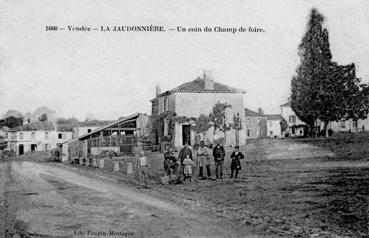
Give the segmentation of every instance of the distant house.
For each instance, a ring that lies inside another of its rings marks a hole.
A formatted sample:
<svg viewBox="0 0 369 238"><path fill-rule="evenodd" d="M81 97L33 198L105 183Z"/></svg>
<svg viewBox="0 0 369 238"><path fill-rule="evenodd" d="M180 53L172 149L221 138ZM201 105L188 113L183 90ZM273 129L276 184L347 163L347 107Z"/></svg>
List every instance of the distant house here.
<svg viewBox="0 0 369 238"><path fill-rule="evenodd" d="M284 136L282 132L282 130L281 123L283 119L281 115L279 114L268 114L270 115L266 115L267 121L267 137L274 138L280 138Z"/></svg>
<svg viewBox="0 0 369 238"><path fill-rule="evenodd" d="M290 136L292 137L305 136L307 132L307 125L298 118L292 109L290 104L289 102L282 105L280 105L281 111L281 115L286 121L288 125L288 127L284 133L286 137Z"/></svg>
<svg viewBox="0 0 369 238"><path fill-rule="evenodd" d="M246 138L249 139L253 139L265 137L267 136L267 117L266 117L260 107L258 112L253 111L249 109L245 108L245 115L246 123L245 121L246 126L245 131L246 129Z"/></svg>
<svg viewBox="0 0 369 238"><path fill-rule="evenodd" d="M8 136L8 134L9 128L5 126L4 126L0 128L0 150L5 150L3 149L7 148L7 144L6 139Z"/></svg>
<svg viewBox="0 0 369 238"><path fill-rule="evenodd" d="M288 123L288 128L285 132L286 136L305 136L307 131L307 125L298 118L295 114L290 106L290 103L287 103L280 106L281 108L282 115ZM337 121L333 121L329 122L327 128L332 130L334 132L360 132L365 131L369 129L369 118L362 120L352 120L352 119ZM320 131L324 130L324 124L319 119L317 122L318 128Z"/></svg>
<svg viewBox="0 0 369 238"><path fill-rule="evenodd" d="M60 146L63 152L63 160L67 160L68 157L74 157L76 156L85 157L89 154L98 155L102 152L100 151L109 150L119 153L131 153L134 146L136 146L139 139L148 135L148 126L149 116L141 113L135 113L131 115L110 123L107 125L99 127L89 132L85 133L85 129L92 129L92 127L82 127L83 131L79 131L80 135L62 143Z"/></svg>
<svg viewBox="0 0 369 238"><path fill-rule="evenodd" d="M213 107L217 102L226 103L233 106L226 111L226 120L232 122L235 114L239 113L241 120L242 129L239 133L239 141L240 145L244 145L246 140L245 125L245 115L243 97L245 91L215 82L209 75L204 75L203 79L199 77L197 79L187 82L175 88L162 93L157 90L157 94L155 98L151 100L152 104L152 115L154 118L167 113L171 113L178 117L183 117L192 118L198 117L202 114L207 115L211 112ZM158 128L154 128L153 144L161 143L165 137L170 138L176 147L182 146L186 143L193 145L199 140L198 135L191 128L190 122L180 122L176 121L172 127L169 120L162 118L163 127ZM236 134L233 129L226 132L226 145L236 145ZM201 140L212 141L214 129L210 128L205 135L206 138L200 138ZM218 137L222 137L223 133L219 133Z"/></svg>
<svg viewBox="0 0 369 238"><path fill-rule="evenodd" d="M46 151L50 150L55 147L59 144L63 142L72 138L72 132L62 132L56 131L54 126L52 122L48 121L44 121L42 122L34 122L23 125L9 130L7 136L6 140L7 144L7 149L13 151L15 155L21 155L27 152L32 151Z"/></svg>
<svg viewBox="0 0 369 238"><path fill-rule="evenodd" d="M73 127L73 138L78 138L78 137L91 132L99 128L99 126L77 126Z"/></svg>

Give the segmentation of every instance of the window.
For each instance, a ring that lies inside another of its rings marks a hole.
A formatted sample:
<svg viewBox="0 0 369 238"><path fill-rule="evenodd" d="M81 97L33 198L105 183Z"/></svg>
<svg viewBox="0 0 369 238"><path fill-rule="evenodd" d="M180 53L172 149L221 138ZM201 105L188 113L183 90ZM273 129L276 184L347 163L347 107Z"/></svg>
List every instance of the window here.
<svg viewBox="0 0 369 238"><path fill-rule="evenodd" d="M19 140L23 140L23 132L20 132L19 135Z"/></svg>
<svg viewBox="0 0 369 238"><path fill-rule="evenodd" d="M47 151L49 150L49 144L44 144L44 150Z"/></svg>
<svg viewBox="0 0 369 238"><path fill-rule="evenodd" d="M358 124L356 120L355 120L351 122L353 123L352 124L354 128L357 128Z"/></svg>
<svg viewBox="0 0 369 238"><path fill-rule="evenodd" d="M273 122L271 121L269 121L269 126L272 127L273 126Z"/></svg>
<svg viewBox="0 0 369 238"><path fill-rule="evenodd" d="M268 132L270 133L270 137L274 136L273 135L273 131Z"/></svg>
<svg viewBox="0 0 369 238"><path fill-rule="evenodd" d="M88 128L87 133L90 133L92 130L93 129L89 129Z"/></svg>
<svg viewBox="0 0 369 238"><path fill-rule="evenodd" d="M246 120L246 126L249 126L250 124L250 119L248 117Z"/></svg>
<svg viewBox="0 0 369 238"><path fill-rule="evenodd" d="M289 122L291 123L295 123L296 121L296 116L292 116L294 115L290 116L289 117Z"/></svg>
<svg viewBox="0 0 369 238"><path fill-rule="evenodd" d="M58 139L62 139L63 138L63 134L62 133L58 133Z"/></svg>
<svg viewBox="0 0 369 238"><path fill-rule="evenodd" d="M346 122L344 121L340 121L340 128L346 128Z"/></svg>
<svg viewBox="0 0 369 238"><path fill-rule="evenodd" d="M249 138L250 134L250 130L247 130L247 135Z"/></svg>
<svg viewBox="0 0 369 238"><path fill-rule="evenodd" d="M35 132L31 132L31 139L35 139Z"/></svg>
<svg viewBox="0 0 369 238"><path fill-rule="evenodd" d="M45 139L48 139L49 137L48 132L45 132Z"/></svg>

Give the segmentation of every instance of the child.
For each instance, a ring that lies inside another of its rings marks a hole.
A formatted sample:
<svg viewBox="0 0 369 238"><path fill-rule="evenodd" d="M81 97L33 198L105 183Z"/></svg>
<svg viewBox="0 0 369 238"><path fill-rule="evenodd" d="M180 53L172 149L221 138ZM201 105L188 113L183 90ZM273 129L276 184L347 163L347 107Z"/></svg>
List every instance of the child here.
<svg viewBox="0 0 369 238"><path fill-rule="evenodd" d="M243 159L244 157L244 155L240 152L239 151L239 146L235 146L235 150L236 151L232 152L231 157L232 161L231 166L231 174L230 178L233 178L234 171L235 173L235 178L237 178L237 176L240 169L241 171L241 164L240 159Z"/></svg>
<svg viewBox="0 0 369 238"><path fill-rule="evenodd" d="M136 160L136 164L137 178L139 183L138 187L141 187L143 181L145 189L146 188L149 188L148 180L150 172L150 164L148 159L145 155L144 151L141 151L139 157L138 156Z"/></svg>
<svg viewBox="0 0 369 238"><path fill-rule="evenodd" d="M183 162L184 168L184 180L186 180L186 178L189 178L190 181L192 181L192 177L191 179L192 173L192 168L193 162L190 158L190 156L191 155L187 154Z"/></svg>

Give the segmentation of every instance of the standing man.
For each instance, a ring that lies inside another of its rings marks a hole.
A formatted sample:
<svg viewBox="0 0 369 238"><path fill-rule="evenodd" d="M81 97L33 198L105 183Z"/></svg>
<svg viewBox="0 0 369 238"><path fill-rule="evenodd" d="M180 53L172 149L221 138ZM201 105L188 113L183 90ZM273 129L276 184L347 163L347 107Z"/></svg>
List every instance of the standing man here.
<svg viewBox="0 0 369 238"><path fill-rule="evenodd" d="M185 143L184 147L181 149L179 154L178 158L180 162L181 167L180 171L181 169L181 173L183 176L184 168L183 162L187 155L189 155L189 157L192 161L193 160L192 156L192 152L190 148L188 147L188 143Z"/></svg>
<svg viewBox="0 0 369 238"><path fill-rule="evenodd" d="M197 162L199 169L199 178L202 179L205 177L203 173L203 167L204 165L207 166L207 168L208 176L210 176L210 164L207 164L206 161L209 156L208 150L205 145L204 141L201 141L200 144L200 146L197 151ZM209 169L208 167L209 166Z"/></svg>
<svg viewBox="0 0 369 238"><path fill-rule="evenodd" d="M149 185L148 179L150 175L150 163L148 159L145 155L144 151L141 151L139 157L136 158L136 172L139 185L136 187L141 188L142 184L144 184L144 188L150 188Z"/></svg>
<svg viewBox="0 0 369 238"><path fill-rule="evenodd" d="M215 146L213 150L213 154L215 162L216 170L216 178L219 179L223 179L223 167L224 163L225 151L223 147L220 143L220 141L218 141L216 146Z"/></svg>

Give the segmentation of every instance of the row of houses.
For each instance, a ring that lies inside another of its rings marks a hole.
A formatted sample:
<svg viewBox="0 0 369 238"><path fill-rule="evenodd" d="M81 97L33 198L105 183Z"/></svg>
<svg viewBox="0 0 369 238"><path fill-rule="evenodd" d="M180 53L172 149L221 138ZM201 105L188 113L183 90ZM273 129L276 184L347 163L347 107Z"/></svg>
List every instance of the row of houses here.
<svg viewBox="0 0 369 238"><path fill-rule="evenodd" d="M261 109L257 112L245 109L246 125L246 139L254 139L266 137L274 138L293 137L302 137L307 136L307 125L297 117L295 113L292 109L290 103L290 102L280 105L281 114L264 114ZM327 129L333 132L350 132L354 133L359 132L363 132L367 128L369 128L369 118L362 120L352 120L352 119L335 122L329 122ZM318 121L317 126L318 131L324 131L324 124Z"/></svg>
<svg viewBox="0 0 369 238"><path fill-rule="evenodd" d="M49 150L57 146L61 147L67 156L72 154L77 156L82 153L85 157L88 153L97 154L106 148L118 152L126 151L132 149L132 143L137 143L140 137L145 136L145 141L149 140L152 146L160 145L164 142L169 142L176 147L180 147L185 144L196 145L200 139L212 144L214 138L226 138L225 145L244 145L247 139L253 139L267 137L274 138L306 136L307 132L306 125L295 114L288 102L280 106L281 114L266 114L260 109L256 112L244 107L244 98L245 90L232 87L215 82L209 73L164 92L161 92L159 88L156 89L156 96L151 101L152 108L151 117L145 114L137 113L102 126L76 126L70 131L60 131L48 121L29 123L14 129L4 128L0 129L0 139L3 132L3 141L0 140L0 147L5 145L7 149L13 151L18 156L28 151ZM207 132L199 134L192 129L193 121L183 119L196 118L202 114L209 115L216 103L225 103L231 107L227 108L224 120L231 122L238 115L240 128L228 130L224 133L211 127ZM332 122L327 126L334 131L346 131L357 132L365 130L369 125L368 120ZM324 125L318 125L322 130Z"/></svg>

